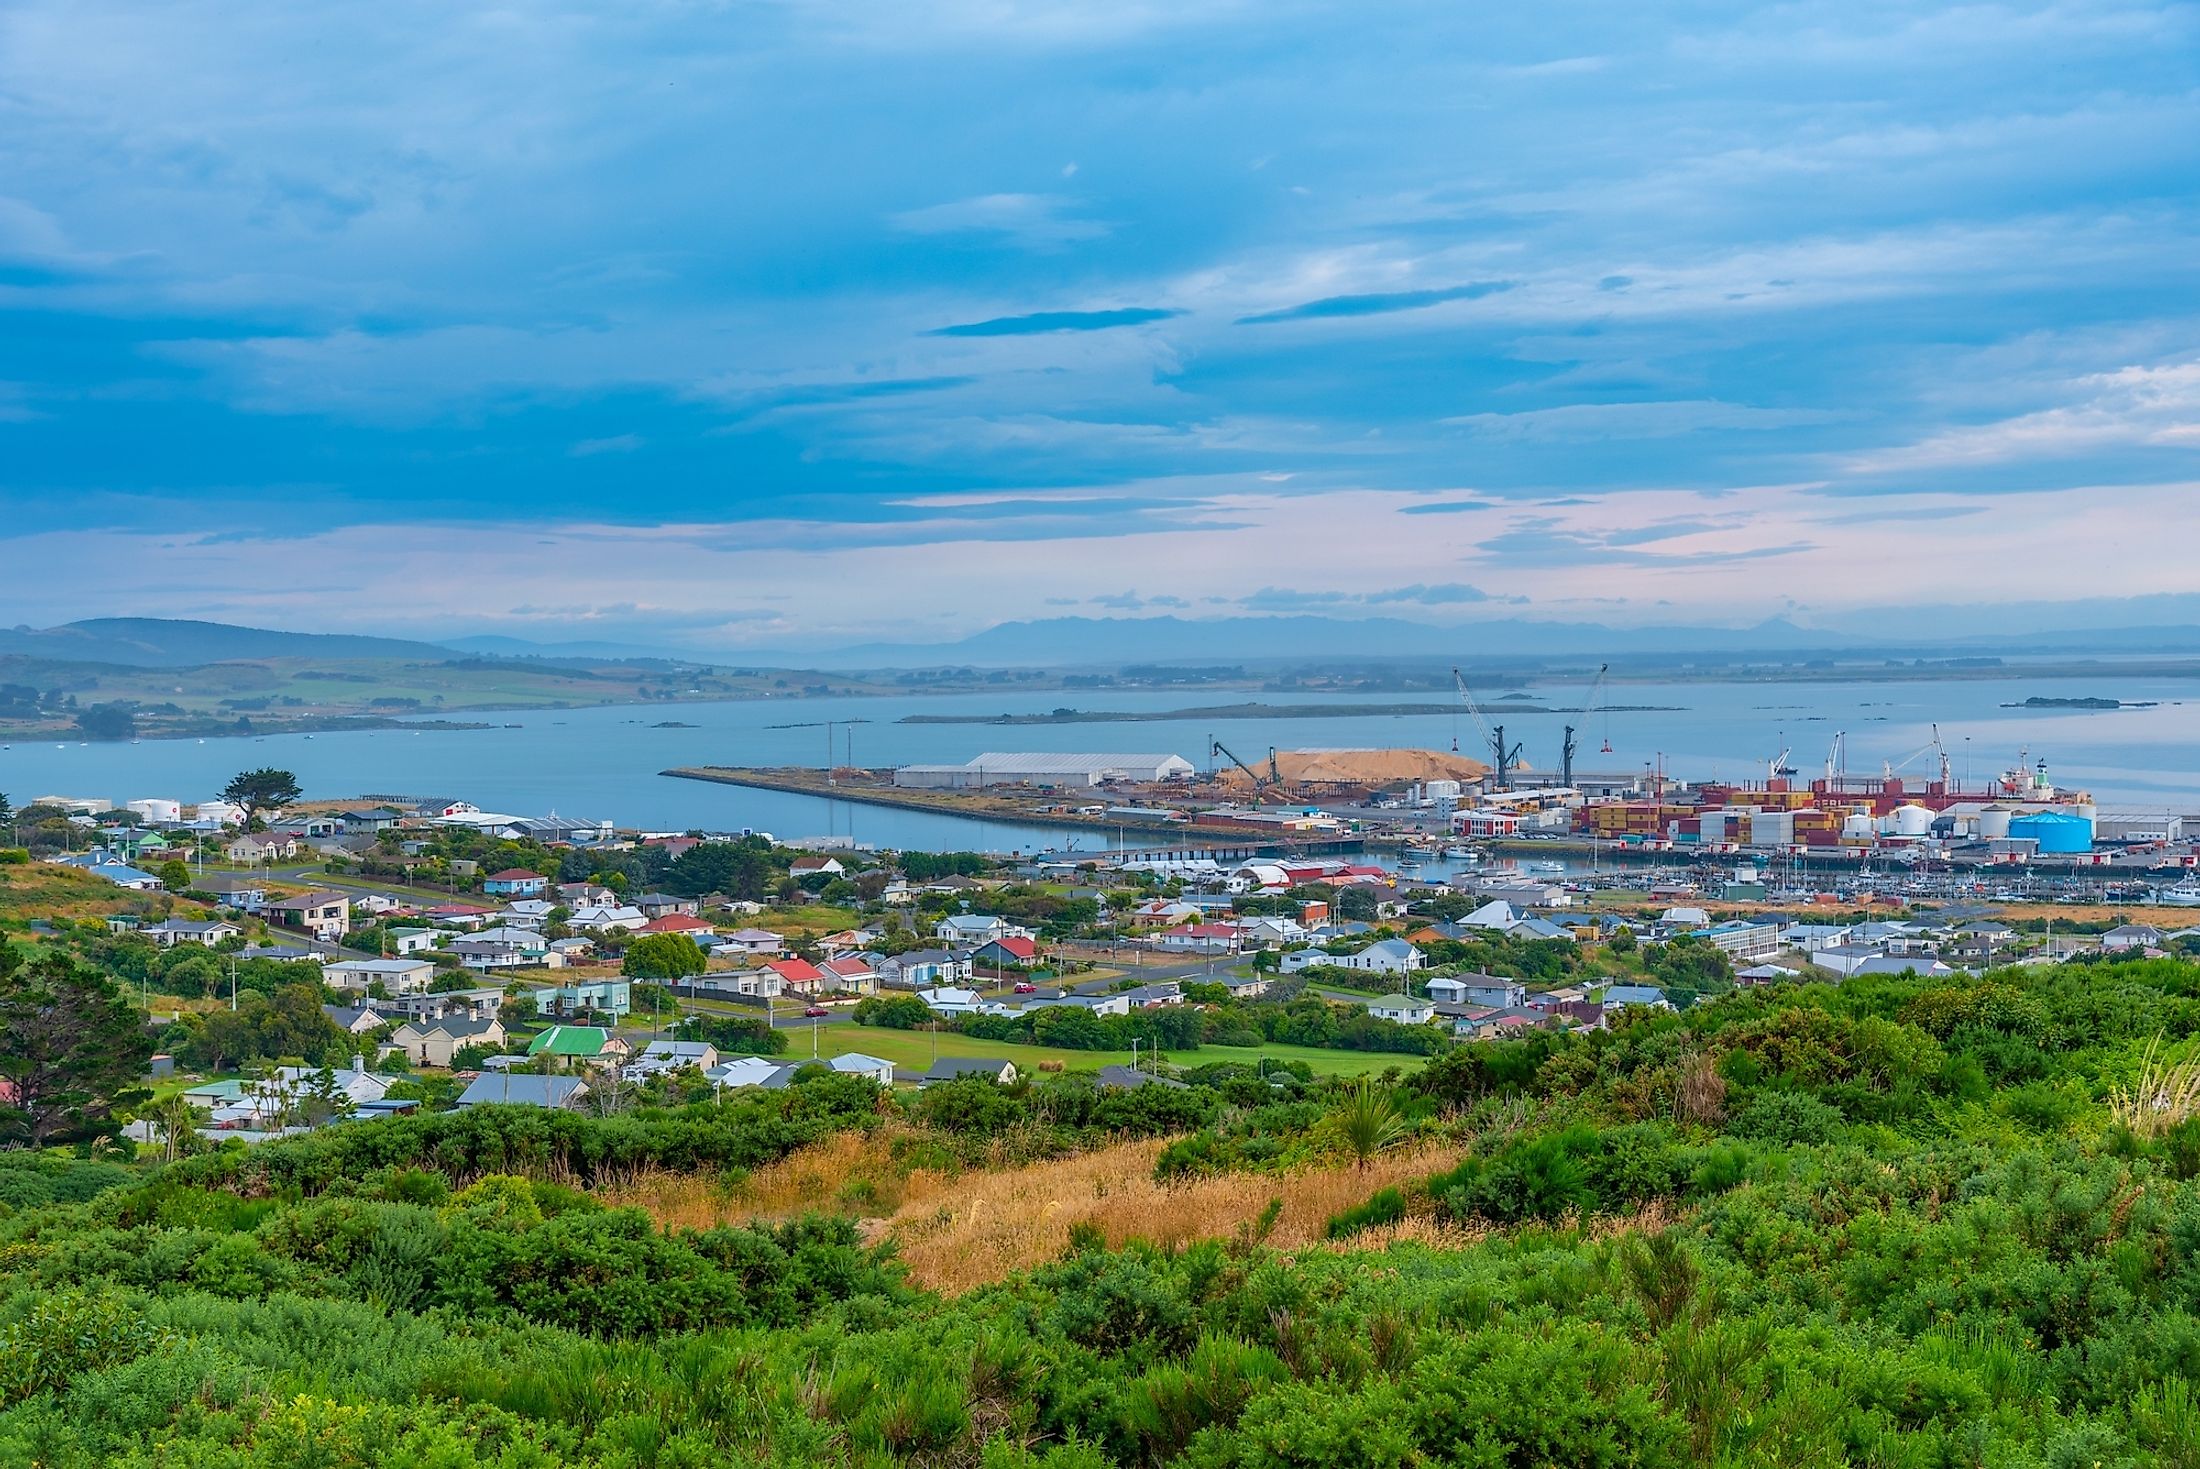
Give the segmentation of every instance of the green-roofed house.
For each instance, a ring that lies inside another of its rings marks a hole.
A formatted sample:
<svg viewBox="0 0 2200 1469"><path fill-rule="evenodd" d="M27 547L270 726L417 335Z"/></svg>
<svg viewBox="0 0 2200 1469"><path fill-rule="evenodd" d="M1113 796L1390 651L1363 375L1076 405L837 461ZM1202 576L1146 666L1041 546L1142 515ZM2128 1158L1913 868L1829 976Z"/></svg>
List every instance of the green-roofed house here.
<svg viewBox="0 0 2200 1469"><path fill-rule="evenodd" d="M624 1058L630 1049L626 1041L603 1027L561 1024L552 1026L534 1038L525 1052L530 1058L549 1055L571 1062L613 1064Z"/></svg>

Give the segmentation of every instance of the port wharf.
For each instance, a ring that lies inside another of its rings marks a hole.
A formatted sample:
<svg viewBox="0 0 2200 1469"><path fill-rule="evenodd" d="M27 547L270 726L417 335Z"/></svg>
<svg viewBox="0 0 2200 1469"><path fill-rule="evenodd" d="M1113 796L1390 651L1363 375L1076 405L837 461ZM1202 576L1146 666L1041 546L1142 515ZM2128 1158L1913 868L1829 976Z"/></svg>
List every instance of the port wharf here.
<svg viewBox="0 0 2200 1469"><path fill-rule="evenodd" d="M1154 857L1230 859L1278 853L1329 854L1363 850L1369 843L1363 834L1314 835L1282 833L1251 835L1242 827L1113 810L1104 815L1084 815L1058 805L1033 807L1013 799L970 791L898 787L842 777L811 767L746 768L708 766L671 768L660 775L980 821L1073 831L1166 836L1170 842L1139 852Z"/></svg>

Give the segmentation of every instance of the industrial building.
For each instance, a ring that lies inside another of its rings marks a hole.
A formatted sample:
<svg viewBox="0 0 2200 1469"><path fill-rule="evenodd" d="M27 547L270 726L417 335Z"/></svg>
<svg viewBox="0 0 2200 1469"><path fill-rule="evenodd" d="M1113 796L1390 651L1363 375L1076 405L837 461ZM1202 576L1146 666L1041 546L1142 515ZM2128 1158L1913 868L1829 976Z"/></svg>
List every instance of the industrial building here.
<svg viewBox="0 0 2200 1469"><path fill-rule="evenodd" d="M1023 753L987 752L962 765L906 765L893 771L896 787L923 789L977 789L998 785L1018 785L1046 788L1088 788L1111 783L1153 783L1191 779L1197 770L1189 761L1172 754L1132 753Z"/></svg>

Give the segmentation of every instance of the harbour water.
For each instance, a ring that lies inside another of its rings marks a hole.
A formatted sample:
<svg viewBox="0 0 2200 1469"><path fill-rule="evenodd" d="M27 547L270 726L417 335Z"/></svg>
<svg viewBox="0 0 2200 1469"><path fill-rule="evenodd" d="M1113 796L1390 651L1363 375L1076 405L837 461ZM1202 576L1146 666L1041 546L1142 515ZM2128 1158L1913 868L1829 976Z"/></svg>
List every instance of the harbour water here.
<svg viewBox="0 0 2200 1469"><path fill-rule="evenodd" d="M500 727L478 730L392 730L131 743L18 743L0 752L0 789L19 805L41 795L203 799L240 769L271 764L294 772L311 798L382 794L467 799L486 810L601 818L652 829L767 830L784 839L842 835L879 846L1033 851L1065 844L1063 832L670 779L658 772L677 765L864 765L964 761L985 750L1170 751L1205 767L1212 736L1256 763L1272 747L1425 747L1481 754L1479 731L1469 716L1368 714L1299 719L1118 721L1017 725L897 723L907 715L1036 714L1054 709L1160 711L1246 700L1350 708L1404 702L1396 693L1362 696L1167 690L1047 692L949 696L797 698L479 715ZM1822 771L1835 730L1847 731L1847 770L1867 774L1915 755L1903 773L1921 781L1934 775L1935 757L1919 753L1937 722L1957 780L1980 787L2024 750L2046 761L2057 784L2090 790L2105 806L2200 811L2200 682L2104 676L2069 681L2013 673L2003 678L1940 681L1621 684L1610 702L1672 708L1580 718L1580 771L1634 773L1657 761L1675 779L1760 777L1783 748L1805 779ZM1562 715L1511 713L1497 700L1487 707L1537 769L1555 765ZM2006 707L2031 698L2107 697L2149 706L2103 710ZM1525 701L1558 709L1578 704L1583 691L1556 684L1531 688Z"/></svg>

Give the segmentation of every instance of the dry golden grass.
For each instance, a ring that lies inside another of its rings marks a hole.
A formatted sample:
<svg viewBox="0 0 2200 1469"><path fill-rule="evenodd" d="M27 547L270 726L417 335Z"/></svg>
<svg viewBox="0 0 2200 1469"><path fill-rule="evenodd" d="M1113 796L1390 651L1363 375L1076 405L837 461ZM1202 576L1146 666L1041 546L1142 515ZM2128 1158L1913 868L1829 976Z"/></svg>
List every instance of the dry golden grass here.
<svg viewBox="0 0 2200 1469"><path fill-rule="evenodd" d="M1456 1149L1403 1149L1381 1155L1364 1172L1347 1164L1299 1169L1283 1175L1227 1174L1166 1184L1153 1180L1153 1165L1165 1143L1145 1140L1112 1145L1067 1159L954 1177L917 1172L907 1180L904 1203L877 1228L880 1236L893 1240L917 1283L952 1295L989 1284L1064 1254L1074 1225L1094 1227L1111 1247L1137 1238L1165 1246L1236 1235L1257 1220L1273 1198L1284 1206L1268 1241L1279 1249L1322 1243L1328 1218L1386 1186L1415 1181L1456 1161Z"/></svg>
<svg viewBox="0 0 2200 1469"><path fill-rule="evenodd" d="M726 1223L790 1218L817 1210L869 1215L887 1213L899 1206L913 1169L907 1154L919 1136L905 1129L884 1127L871 1130L837 1132L731 1184L714 1176L648 1171L600 1194L610 1204L643 1208L665 1225L704 1229Z"/></svg>
<svg viewBox="0 0 2200 1469"><path fill-rule="evenodd" d="M2200 1052L2174 1061L2161 1054L2161 1034L2155 1035L2142 1057L2140 1078L2131 1086L2114 1090L2108 1100L2111 1117L2141 1137L2157 1138L2192 1116L2200 1115Z"/></svg>

